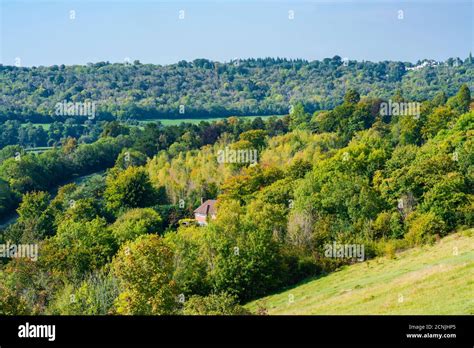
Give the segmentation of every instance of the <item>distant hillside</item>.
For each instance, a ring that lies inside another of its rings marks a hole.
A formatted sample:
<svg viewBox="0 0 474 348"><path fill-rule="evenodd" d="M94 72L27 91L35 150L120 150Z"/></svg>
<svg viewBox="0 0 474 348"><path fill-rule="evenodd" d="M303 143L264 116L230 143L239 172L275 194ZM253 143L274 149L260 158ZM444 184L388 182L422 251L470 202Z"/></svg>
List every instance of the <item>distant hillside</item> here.
<svg viewBox="0 0 474 348"><path fill-rule="evenodd" d="M317 314L397 314L474 314L474 240L473 229L454 234L442 239L438 244L412 249L397 254L395 259L380 258L345 267L341 270L274 295L246 304L247 308L256 311L259 303L267 308L269 314L296 314L300 315Z"/></svg>
<svg viewBox="0 0 474 348"><path fill-rule="evenodd" d="M443 91L449 96L453 95L463 83L467 83L470 88L474 88L474 65L471 57L464 60L451 58L444 62L425 61L414 64L406 62L368 62L346 61L337 56L320 61L313 61L277 59L253 59L223 63L201 59L164 66L141 63L137 61L130 64L113 64L102 62L85 66L17 67L0 65L0 119L15 119L49 122L55 114L55 103L66 101L80 102L91 101L97 104L99 118L110 119L115 117L142 119L165 117L194 118L199 117L220 117L234 115L264 115L287 114L290 106L301 101L309 112L321 109L330 109L339 104L348 88L356 88L362 96L389 98L399 89L408 100L422 100L432 98L436 92Z"/></svg>

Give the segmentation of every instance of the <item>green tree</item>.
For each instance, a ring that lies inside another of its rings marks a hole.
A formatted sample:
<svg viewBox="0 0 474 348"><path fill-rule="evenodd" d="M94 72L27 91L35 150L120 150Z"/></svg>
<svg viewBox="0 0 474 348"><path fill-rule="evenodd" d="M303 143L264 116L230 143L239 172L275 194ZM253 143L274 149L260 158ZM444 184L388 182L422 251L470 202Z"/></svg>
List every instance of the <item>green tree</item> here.
<svg viewBox="0 0 474 348"><path fill-rule="evenodd" d="M262 130L251 130L240 134L240 140L247 141L251 143L255 149L260 150L265 146L265 141L266 131Z"/></svg>
<svg viewBox="0 0 474 348"><path fill-rule="evenodd" d="M435 107L444 105L447 101L447 97L445 92L443 91L441 91L436 94L431 102L432 105L435 106Z"/></svg>
<svg viewBox="0 0 474 348"><path fill-rule="evenodd" d="M112 263L112 269L118 280L122 290L116 302L116 306L118 314L139 315L153 315L172 314L176 312L178 304L176 283L172 280L173 268L173 252L167 247L162 238L156 235L143 235L134 241L125 243L115 258Z"/></svg>
<svg viewBox="0 0 474 348"><path fill-rule="evenodd" d="M468 112L471 101L471 93L469 88L467 84L463 84L460 89L457 95L458 101L458 107L462 114L463 113Z"/></svg>
<svg viewBox="0 0 474 348"><path fill-rule="evenodd" d="M427 139L432 137L436 135L440 130L445 129L450 122L456 117L453 111L447 107L442 106L436 108L433 112L429 114L426 121L421 130L421 135L422 133L423 138Z"/></svg>
<svg viewBox="0 0 474 348"><path fill-rule="evenodd" d="M469 87L465 84L463 84L460 88L457 94L449 99L447 103L447 105L461 114L469 111L471 99L471 93Z"/></svg>
<svg viewBox="0 0 474 348"><path fill-rule="evenodd" d="M24 195L17 211L19 215L18 222L24 226L30 225L30 229L25 229L29 231L29 235L23 234L23 241L26 242L27 240L31 242L40 240L49 235L54 234L54 216L49 206L49 202L51 198L50 194L46 192L31 192Z"/></svg>
<svg viewBox="0 0 474 348"><path fill-rule="evenodd" d="M162 218L157 212L150 208L138 208L134 209L131 209L120 216L111 227L112 233L116 239L119 245L127 241L132 241L143 234L154 233L158 234L162 232Z"/></svg>
<svg viewBox="0 0 474 348"><path fill-rule="evenodd" d="M211 289L208 273L209 266L206 257L206 245L203 236L206 232L206 228L194 226L185 227L183 226L173 233L167 233L165 237L165 242L169 245L173 252L175 265L174 269L173 278L179 288L179 291L186 296L193 295L207 295Z"/></svg>
<svg viewBox="0 0 474 348"><path fill-rule="evenodd" d="M290 119L289 126L290 130L301 129L306 129L310 120L310 115L306 113L304 107L302 103L297 103L292 109L290 115L289 114Z"/></svg>
<svg viewBox="0 0 474 348"><path fill-rule="evenodd" d="M67 202L67 208L64 214L58 214L56 219L58 224L65 220L69 219L75 221L90 221L101 216L101 211L99 206L97 200L90 198L83 198L85 199L73 200L72 199Z"/></svg>
<svg viewBox="0 0 474 348"><path fill-rule="evenodd" d="M349 89L344 96L344 103L353 104L357 104L360 100L360 95L357 91L353 89Z"/></svg>
<svg viewBox="0 0 474 348"><path fill-rule="evenodd" d="M461 210L464 205L468 204L467 188L462 175L458 173L449 173L437 183L424 195L424 200L421 209L425 212L432 212L442 219L446 225L447 230L453 229L457 223L462 223L462 215Z"/></svg>
<svg viewBox="0 0 474 348"><path fill-rule="evenodd" d="M7 182L3 180L0 177L0 214L3 214L13 208L14 205L16 201L16 198L10 187Z"/></svg>
<svg viewBox="0 0 474 348"><path fill-rule="evenodd" d="M248 300L260 296L281 285L283 275L281 269L282 262L277 244L273 239L273 234L255 227L253 223L243 218L243 212L237 201L229 201L219 205L219 211L217 219L214 224L210 225L209 231L206 235L209 261L212 266L210 273L210 278L215 292L226 292L238 296L241 301Z"/></svg>
<svg viewBox="0 0 474 348"><path fill-rule="evenodd" d="M306 173L312 169L312 164L309 162L305 160L300 158L293 161L289 167L287 169L287 176L288 176L293 179L299 179L304 177Z"/></svg>
<svg viewBox="0 0 474 348"><path fill-rule="evenodd" d="M147 156L144 154L138 151L131 149L123 149L122 151L117 158L116 162L115 163L115 167L118 168L122 170L127 168L131 166L143 166L147 161Z"/></svg>
<svg viewBox="0 0 474 348"><path fill-rule="evenodd" d="M105 265L110 260L117 250L115 240L107 227L106 222L103 218L97 218L91 221L81 221L65 220L58 226L58 230L56 235L44 241L40 247L41 251L40 257L38 261L44 269L47 269L65 276L66 279L74 280L81 279L85 273L98 269Z"/></svg>
<svg viewBox="0 0 474 348"><path fill-rule="evenodd" d="M125 134L125 135L129 133L129 128L121 124L117 121L107 122L103 129L103 131L101 135L103 137L116 137L121 134Z"/></svg>
<svg viewBox="0 0 474 348"><path fill-rule="evenodd" d="M104 194L106 200L106 204L109 209L115 212L125 209L146 207L153 205L156 199L156 192L151 183L147 172L143 168L131 166L114 176L109 176L106 181L106 188Z"/></svg>

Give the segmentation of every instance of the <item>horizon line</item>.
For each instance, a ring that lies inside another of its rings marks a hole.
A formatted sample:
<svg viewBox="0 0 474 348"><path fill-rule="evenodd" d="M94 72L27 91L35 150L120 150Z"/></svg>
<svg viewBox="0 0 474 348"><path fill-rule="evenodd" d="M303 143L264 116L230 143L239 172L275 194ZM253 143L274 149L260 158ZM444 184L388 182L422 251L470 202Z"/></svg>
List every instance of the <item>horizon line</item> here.
<svg viewBox="0 0 474 348"><path fill-rule="evenodd" d="M408 63L414 65L420 62L430 61L438 63L446 62L450 59L459 59L463 61L467 60L472 55L471 51L466 58L456 57L449 57L443 60L439 60L431 58L418 59L416 62L399 60L389 60L391 59L377 61L367 60L348 59L347 57L343 57L336 54L332 57L327 57L320 59L309 60L304 58L302 58L270 57L272 56L262 57L236 58L226 61L213 60L209 58L199 57L189 60L184 59L173 63L162 64L158 63L145 63L137 59L129 59L128 61L126 56L123 61L118 61L112 62L107 60L103 61L90 62L74 64L62 64L40 65L20 65L20 66L0 63L0 67L19 68L39 68L44 67L48 68L56 66L74 67L77 66L88 66L103 63L110 65L123 65L127 66L140 65L151 65L163 67L172 66L184 62L188 64L198 60L206 60L212 63L216 63L226 65L231 64L237 61L245 63L246 62L262 60L280 60L290 62L301 62L305 63L322 62L327 59L333 59L337 57L344 61L360 63L382 63L387 62ZM135 60L140 63L135 64Z"/></svg>

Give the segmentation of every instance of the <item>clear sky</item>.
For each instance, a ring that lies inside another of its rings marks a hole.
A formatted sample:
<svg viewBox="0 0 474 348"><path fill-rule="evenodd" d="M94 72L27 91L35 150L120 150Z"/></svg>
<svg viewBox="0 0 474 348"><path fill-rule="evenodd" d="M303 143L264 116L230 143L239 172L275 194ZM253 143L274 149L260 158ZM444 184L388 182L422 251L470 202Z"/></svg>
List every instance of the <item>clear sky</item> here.
<svg viewBox="0 0 474 348"><path fill-rule="evenodd" d="M142 0L110 1L106 0L84 1L1 0L0 63L12 66L19 57L22 66L64 64L83 64L100 61L121 62L128 58L132 61L137 59L144 63L166 64L198 58L226 61L236 58L281 57L313 60L338 55L349 59L378 61L389 60L415 61L425 58L444 60L449 57L466 57L473 48L473 0L427 0L391 1L387 0L321 1L262 1L146 1Z"/></svg>

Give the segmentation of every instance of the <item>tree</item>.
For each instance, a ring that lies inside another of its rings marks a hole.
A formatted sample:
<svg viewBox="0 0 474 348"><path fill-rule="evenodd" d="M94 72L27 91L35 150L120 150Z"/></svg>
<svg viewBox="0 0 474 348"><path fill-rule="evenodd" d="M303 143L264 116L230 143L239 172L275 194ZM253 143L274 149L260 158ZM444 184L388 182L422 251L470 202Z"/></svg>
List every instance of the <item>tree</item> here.
<svg viewBox="0 0 474 348"><path fill-rule="evenodd" d="M44 268L49 270L54 273L62 274L67 279L74 280L81 279L85 273L98 269L105 265L112 257L117 249L115 240L106 225L106 220L100 217L90 221L82 221L64 220L58 227L57 234L43 242L41 246L41 253L38 261Z"/></svg>
<svg viewBox="0 0 474 348"><path fill-rule="evenodd" d="M67 155L72 153L77 147L77 139L72 137L68 137L65 141L64 145L63 146L63 152Z"/></svg>
<svg viewBox="0 0 474 348"><path fill-rule="evenodd" d="M206 257L206 245L203 236L206 232L205 227L191 226L187 227L183 226L173 233L167 233L165 236L165 241L173 251L175 264L173 277L181 293L186 296L193 295L207 295L211 290L208 274L209 266Z"/></svg>
<svg viewBox="0 0 474 348"><path fill-rule="evenodd" d="M114 212L118 212L123 209L140 208L150 206L155 202L156 196L156 192L150 182L149 177L145 170L143 168L131 166L114 176L108 176L106 183L106 188L104 194L107 207Z"/></svg>
<svg viewBox="0 0 474 348"><path fill-rule="evenodd" d="M277 243L273 239L273 233L258 229L250 220L244 218L242 209L236 201L229 201L218 205L218 219L209 227L209 231L206 236L208 262L213 265L209 275L214 292L227 292L232 295L238 296L239 300L244 301L260 296L277 287L281 284L284 274L281 270L282 262Z"/></svg>
<svg viewBox="0 0 474 348"><path fill-rule="evenodd" d="M390 62L389 65L388 77L388 81L392 82L396 82L401 80L406 71L404 63L400 62Z"/></svg>
<svg viewBox="0 0 474 348"><path fill-rule="evenodd" d="M25 152L22 146L18 145L10 145L3 147L0 151L0 164L4 162L6 159L13 158L19 155L20 155L20 159L25 153Z"/></svg>
<svg viewBox="0 0 474 348"><path fill-rule="evenodd" d="M436 108L433 112L429 114L426 121L421 130L421 133L424 139L430 138L436 135L440 130L445 129L450 122L455 118L455 114L449 107L441 106Z"/></svg>
<svg viewBox="0 0 474 348"><path fill-rule="evenodd" d="M447 103L447 105L461 114L469 111L471 99L471 95L469 87L465 84L463 84L460 88L457 94L449 99Z"/></svg>
<svg viewBox="0 0 474 348"><path fill-rule="evenodd" d="M394 130L398 128L399 136L399 143L402 145L417 144L421 144L421 122L410 115L400 116L397 126L393 128Z"/></svg>
<svg viewBox="0 0 474 348"><path fill-rule="evenodd" d="M121 124L117 121L107 122L103 129L103 131L101 135L103 137L116 137L121 134L125 134L125 135L129 133L129 128Z"/></svg>
<svg viewBox="0 0 474 348"><path fill-rule="evenodd" d="M441 91L436 94L431 102L432 105L435 106L435 107L444 105L447 101L447 97L445 92L443 91Z"/></svg>
<svg viewBox="0 0 474 348"><path fill-rule="evenodd" d="M150 208L143 208L141 209L137 208L135 209L131 209L120 216L111 227L113 235L114 235L119 245L127 241L132 241L143 234L154 233L159 234L162 230L162 218L157 212Z"/></svg>
<svg viewBox="0 0 474 348"><path fill-rule="evenodd" d="M27 155L10 158L4 161L0 167L0 177L8 181L11 188L20 193L25 193L29 191L40 190L45 190L47 187L50 180L50 173L46 172L45 168L41 166L37 157L36 156L27 154Z"/></svg>
<svg viewBox="0 0 474 348"><path fill-rule="evenodd" d="M251 131L247 131L240 134L240 140L247 141L251 143L253 147L259 151L265 146L265 141L266 131L262 130L249 130Z"/></svg>
<svg viewBox="0 0 474 348"><path fill-rule="evenodd" d="M312 169L312 164L309 162L303 159L299 158L299 159L294 160L291 164L287 169L287 176L288 176L293 179L299 179L304 177L306 173Z"/></svg>
<svg viewBox="0 0 474 348"><path fill-rule="evenodd" d="M112 263L112 269L118 280L122 290L116 302L116 306L118 314L139 315L155 315L172 314L176 312L178 304L176 283L172 280L173 269L173 252L167 247L162 238L156 235L143 235L134 241L125 243L122 247Z"/></svg>
<svg viewBox="0 0 474 348"><path fill-rule="evenodd" d="M92 198L83 198L85 199L73 200L68 201L68 207L64 213L65 214L58 214L57 217L59 223L65 219L69 219L75 221L90 221L100 216L101 214L101 210L99 206L99 202Z"/></svg>
<svg viewBox="0 0 474 348"><path fill-rule="evenodd" d="M131 166L143 166L147 161L147 156L144 154L138 151L131 149L123 149L122 151L117 158L116 162L115 163L115 167L120 169L122 170L127 168Z"/></svg>
<svg viewBox="0 0 474 348"><path fill-rule="evenodd" d="M25 226L23 227L30 226L24 230L29 232L27 236L26 232L23 235L23 242L30 241L37 241L42 239L49 235L54 235L54 217L52 211L49 207L49 203L51 196L46 192L32 192L24 195L17 211L19 215L18 222Z"/></svg>
<svg viewBox="0 0 474 348"><path fill-rule="evenodd" d="M471 102L471 93L469 88L467 84L463 84L460 89L457 95L458 101L458 106L461 113L464 113L469 111L469 107Z"/></svg>
<svg viewBox="0 0 474 348"><path fill-rule="evenodd" d="M310 116L310 115L306 113L304 107L302 103L297 103L292 109L292 110L289 116L290 116L290 121L289 126L290 130L301 129L306 129L307 127L307 122L309 122Z"/></svg>
<svg viewBox="0 0 474 348"><path fill-rule="evenodd" d="M16 203L16 198L10 187L7 182L3 180L0 177L0 215L3 214L13 208L15 201Z"/></svg>
<svg viewBox="0 0 474 348"><path fill-rule="evenodd" d="M421 210L425 212L432 212L442 219L446 226L447 230L453 229L457 223L462 222L462 218L461 210L464 205L468 204L468 197L466 193L468 190L465 184L463 176L458 173L449 173L437 183L424 195L424 199Z"/></svg>
<svg viewBox="0 0 474 348"><path fill-rule="evenodd" d="M353 104L357 104L360 100L360 95L357 91L353 89L349 89L346 93L344 97L344 103Z"/></svg>

